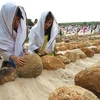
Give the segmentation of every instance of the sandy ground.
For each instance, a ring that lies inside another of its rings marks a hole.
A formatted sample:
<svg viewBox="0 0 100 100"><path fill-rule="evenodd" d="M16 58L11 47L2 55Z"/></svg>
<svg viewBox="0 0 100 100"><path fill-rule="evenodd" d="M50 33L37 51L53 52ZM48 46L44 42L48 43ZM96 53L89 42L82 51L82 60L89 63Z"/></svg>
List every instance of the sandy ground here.
<svg viewBox="0 0 100 100"><path fill-rule="evenodd" d="M69 85L74 84L74 78L77 73L82 70L90 66L96 62L100 60L100 54L96 54L91 58L87 58L78 60L75 62L69 63L71 64L66 64L65 69L60 69L52 71L53 70L43 70L42 74L39 76L35 78L16 78L16 80L15 81L6 83L2 85L0 85L0 100L48 100L48 98L49 94L55 90L56 88L66 85L71 84ZM1 63L1 59L0 61Z"/></svg>

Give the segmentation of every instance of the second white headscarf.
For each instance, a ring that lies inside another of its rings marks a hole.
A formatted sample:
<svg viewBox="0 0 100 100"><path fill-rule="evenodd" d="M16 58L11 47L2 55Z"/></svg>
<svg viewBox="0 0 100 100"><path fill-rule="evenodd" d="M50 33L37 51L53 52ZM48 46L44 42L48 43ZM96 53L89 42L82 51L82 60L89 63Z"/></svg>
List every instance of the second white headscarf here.
<svg viewBox="0 0 100 100"><path fill-rule="evenodd" d="M44 43L44 25L46 18L46 17L49 12L50 11L47 11L43 13L42 14L37 24L35 26L34 25L30 31L29 36L29 40L30 48L32 51L38 48L38 47L41 48L42 48L42 47ZM58 25L54 16L53 15L54 19L53 24L51 30L51 34L50 39L47 44L46 48L46 52L48 53L52 53L50 52L54 51L54 49L55 37L57 36L58 32ZM35 45L31 45L31 43L35 43Z"/></svg>

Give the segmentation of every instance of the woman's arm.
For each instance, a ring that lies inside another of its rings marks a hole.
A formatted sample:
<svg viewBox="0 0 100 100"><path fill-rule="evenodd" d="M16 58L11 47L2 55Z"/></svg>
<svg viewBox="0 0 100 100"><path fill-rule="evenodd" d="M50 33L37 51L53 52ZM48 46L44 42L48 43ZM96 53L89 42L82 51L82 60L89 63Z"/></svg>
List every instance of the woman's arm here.
<svg viewBox="0 0 100 100"><path fill-rule="evenodd" d="M0 48L0 56L2 56L3 61L11 61L11 60L15 62L15 64L20 65L18 66L23 66L25 63L24 59L22 58L24 57L16 56L12 55L7 52L8 51L2 50Z"/></svg>

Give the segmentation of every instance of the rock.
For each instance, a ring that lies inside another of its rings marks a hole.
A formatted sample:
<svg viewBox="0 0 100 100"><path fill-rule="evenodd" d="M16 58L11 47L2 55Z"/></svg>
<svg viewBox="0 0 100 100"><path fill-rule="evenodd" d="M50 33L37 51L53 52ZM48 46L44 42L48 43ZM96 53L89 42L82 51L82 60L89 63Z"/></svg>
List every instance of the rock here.
<svg viewBox="0 0 100 100"><path fill-rule="evenodd" d="M16 77L16 72L14 68L10 67L4 67L0 69L0 85L10 81L14 81Z"/></svg>
<svg viewBox="0 0 100 100"><path fill-rule="evenodd" d="M87 57L85 53L80 49L76 49L72 51L75 52L79 55L79 56L82 60L83 59Z"/></svg>
<svg viewBox="0 0 100 100"><path fill-rule="evenodd" d="M59 59L53 56L45 55L47 56L43 56L42 59L44 68L50 70L55 70L59 68L65 68L65 66L63 62Z"/></svg>
<svg viewBox="0 0 100 100"><path fill-rule="evenodd" d="M84 44L82 43L78 43L78 48L83 48L84 46Z"/></svg>
<svg viewBox="0 0 100 100"><path fill-rule="evenodd" d="M94 46L98 46L100 43L100 41L93 41L92 45Z"/></svg>
<svg viewBox="0 0 100 100"><path fill-rule="evenodd" d="M65 48L66 46L67 50L72 50L73 48L72 44L70 43L65 43Z"/></svg>
<svg viewBox="0 0 100 100"><path fill-rule="evenodd" d="M91 92L81 87L73 85L69 86L65 86L58 88L53 92L50 94L49 99L50 100L100 100L96 97L98 96L96 96Z"/></svg>
<svg viewBox="0 0 100 100"><path fill-rule="evenodd" d="M100 52L97 48L97 46L89 46L88 48L92 49L94 52L95 53L100 53Z"/></svg>
<svg viewBox="0 0 100 100"><path fill-rule="evenodd" d="M79 48L78 47L78 43L72 43L72 45L73 49Z"/></svg>
<svg viewBox="0 0 100 100"><path fill-rule="evenodd" d="M39 55L35 54L29 54L31 55L26 55L24 56L25 64L23 67L17 65L16 67L16 71L19 77L29 78L36 77L41 74L43 69L43 65L42 60Z"/></svg>
<svg viewBox="0 0 100 100"><path fill-rule="evenodd" d="M58 36L56 39L56 41L57 43L62 42L62 37Z"/></svg>
<svg viewBox="0 0 100 100"><path fill-rule="evenodd" d="M70 59L71 62L75 62L76 60L80 58L79 54L76 54L78 53L67 51L69 52L67 52L63 55L65 56L69 59Z"/></svg>
<svg viewBox="0 0 100 100"><path fill-rule="evenodd" d="M71 51L69 52L73 52L79 55L79 58L83 59L87 57L85 53L80 49L74 49Z"/></svg>
<svg viewBox="0 0 100 100"><path fill-rule="evenodd" d="M70 59L69 60L66 56L62 55L58 55L54 57L61 59L60 60L65 64L69 64L71 62Z"/></svg>
<svg viewBox="0 0 100 100"><path fill-rule="evenodd" d="M94 51L92 49L88 48L82 48L81 50L85 53L87 57L93 57L94 55Z"/></svg>
<svg viewBox="0 0 100 100"><path fill-rule="evenodd" d="M67 47L64 45L63 45L59 47L58 50L59 51L63 51L67 50Z"/></svg>
<svg viewBox="0 0 100 100"><path fill-rule="evenodd" d="M99 46L98 44L97 49L100 53L100 45Z"/></svg>
<svg viewBox="0 0 100 100"><path fill-rule="evenodd" d="M90 46L90 42L88 41L82 41L82 42L84 46L85 47L89 47Z"/></svg>
<svg viewBox="0 0 100 100"><path fill-rule="evenodd" d="M65 42L66 43L71 41L69 39L65 39L64 43Z"/></svg>
<svg viewBox="0 0 100 100"><path fill-rule="evenodd" d="M99 94L100 96L100 68L98 64L97 67L94 67L94 64L93 67L88 68L79 72L75 77L75 84L85 88L93 92L97 95Z"/></svg>

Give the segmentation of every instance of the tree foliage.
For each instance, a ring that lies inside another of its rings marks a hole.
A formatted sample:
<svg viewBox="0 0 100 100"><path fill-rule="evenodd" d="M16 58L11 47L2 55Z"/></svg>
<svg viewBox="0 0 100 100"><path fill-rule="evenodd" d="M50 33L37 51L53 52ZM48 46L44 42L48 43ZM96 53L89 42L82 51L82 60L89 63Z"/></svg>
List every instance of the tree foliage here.
<svg viewBox="0 0 100 100"><path fill-rule="evenodd" d="M33 26L33 23L31 19L27 19L27 22L28 26Z"/></svg>

